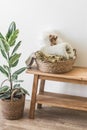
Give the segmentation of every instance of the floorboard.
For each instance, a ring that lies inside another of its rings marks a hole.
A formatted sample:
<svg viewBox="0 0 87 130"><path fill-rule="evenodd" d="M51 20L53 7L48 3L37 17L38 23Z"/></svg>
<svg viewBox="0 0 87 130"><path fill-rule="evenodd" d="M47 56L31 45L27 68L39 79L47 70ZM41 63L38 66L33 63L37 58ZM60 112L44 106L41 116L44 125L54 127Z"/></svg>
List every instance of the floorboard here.
<svg viewBox="0 0 87 130"><path fill-rule="evenodd" d="M29 110L29 106L30 102L28 101L26 101L25 109L24 111L24 115L22 119L18 120L8 120L4 119L3 115L2 117L1 108L0 111L0 130L87 130L87 112L73 110L60 108L52 107L43 106L43 108L38 110L36 110L35 115L35 119L33 120L29 119L28 116Z"/></svg>

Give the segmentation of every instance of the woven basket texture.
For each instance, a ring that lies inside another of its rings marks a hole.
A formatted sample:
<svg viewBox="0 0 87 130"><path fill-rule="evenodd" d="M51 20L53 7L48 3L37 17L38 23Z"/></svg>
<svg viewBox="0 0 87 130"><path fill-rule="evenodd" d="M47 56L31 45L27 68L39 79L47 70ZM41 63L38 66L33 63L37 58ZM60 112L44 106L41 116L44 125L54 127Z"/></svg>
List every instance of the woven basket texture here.
<svg viewBox="0 0 87 130"><path fill-rule="evenodd" d="M44 62L46 61L41 61L41 60L36 58L36 61L37 67L40 71L50 73L57 73L55 74L61 73L65 73L71 71L73 67L73 65L76 59L71 59L63 61L53 62L55 63L47 62L48 61Z"/></svg>
<svg viewBox="0 0 87 130"><path fill-rule="evenodd" d="M15 120L21 118L23 115L25 100L25 96L23 95L20 99L14 100L1 100L0 102L2 110L2 115L3 113L4 118L11 120Z"/></svg>

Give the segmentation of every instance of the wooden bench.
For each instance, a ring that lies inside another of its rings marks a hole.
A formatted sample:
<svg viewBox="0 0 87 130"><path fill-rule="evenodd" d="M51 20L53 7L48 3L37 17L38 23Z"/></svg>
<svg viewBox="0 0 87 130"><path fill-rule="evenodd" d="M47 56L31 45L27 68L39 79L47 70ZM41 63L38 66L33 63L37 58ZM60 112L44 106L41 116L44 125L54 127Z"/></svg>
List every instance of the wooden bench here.
<svg viewBox="0 0 87 130"><path fill-rule="evenodd" d="M33 83L32 94L30 107L29 116L30 119L34 119L35 107L37 102L37 107L40 108L42 107L42 104L46 104L47 105L60 107L64 108L68 108L78 110L82 110L87 111L87 99L86 97L74 96L62 94L58 94L49 92L45 92L44 89L45 84L45 80L57 81L64 82L79 84L82 84L87 85L87 68L79 67L73 67L73 70L67 73L61 74L53 74L40 72L39 70L33 69L28 69L27 72L29 74L33 74L34 76ZM40 80L40 83L39 94L37 94L38 85L38 81Z"/></svg>

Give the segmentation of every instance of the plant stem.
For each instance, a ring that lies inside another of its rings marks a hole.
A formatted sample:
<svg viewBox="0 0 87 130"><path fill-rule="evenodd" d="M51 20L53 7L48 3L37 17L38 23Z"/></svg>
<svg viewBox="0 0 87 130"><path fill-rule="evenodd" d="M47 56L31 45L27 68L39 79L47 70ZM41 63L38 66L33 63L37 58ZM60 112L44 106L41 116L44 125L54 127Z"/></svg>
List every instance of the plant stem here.
<svg viewBox="0 0 87 130"><path fill-rule="evenodd" d="M13 86L12 82L11 69L9 61L10 57L8 52L8 59L9 71L9 79L11 91L13 89L12 86Z"/></svg>
<svg viewBox="0 0 87 130"><path fill-rule="evenodd" d="M9 77L10 83L11 91L12 89L12 81L11 76L11 72L10 70Z"/></svg>

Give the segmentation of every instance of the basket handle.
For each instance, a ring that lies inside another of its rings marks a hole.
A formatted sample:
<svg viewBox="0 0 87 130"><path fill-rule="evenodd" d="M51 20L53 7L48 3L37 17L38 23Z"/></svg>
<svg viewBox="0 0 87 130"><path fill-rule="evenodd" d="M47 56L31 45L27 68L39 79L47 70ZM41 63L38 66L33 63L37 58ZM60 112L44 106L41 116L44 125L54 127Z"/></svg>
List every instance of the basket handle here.
<svg viewBox="0 0 87 130"><path fill-rule="evenodd" d="M77 52L76 49L73 49L73 50L75 54L75 56L77 56Z"/></svg>
<svg viewBox="0 0 87 130"><path fill-rule="evenodd" d="M12 92L11 97L11 101L15 100L14 99L14 95L18 92L20 92L20 89L16 89ZM23 97L23 94L22 95Z"/></svg>

